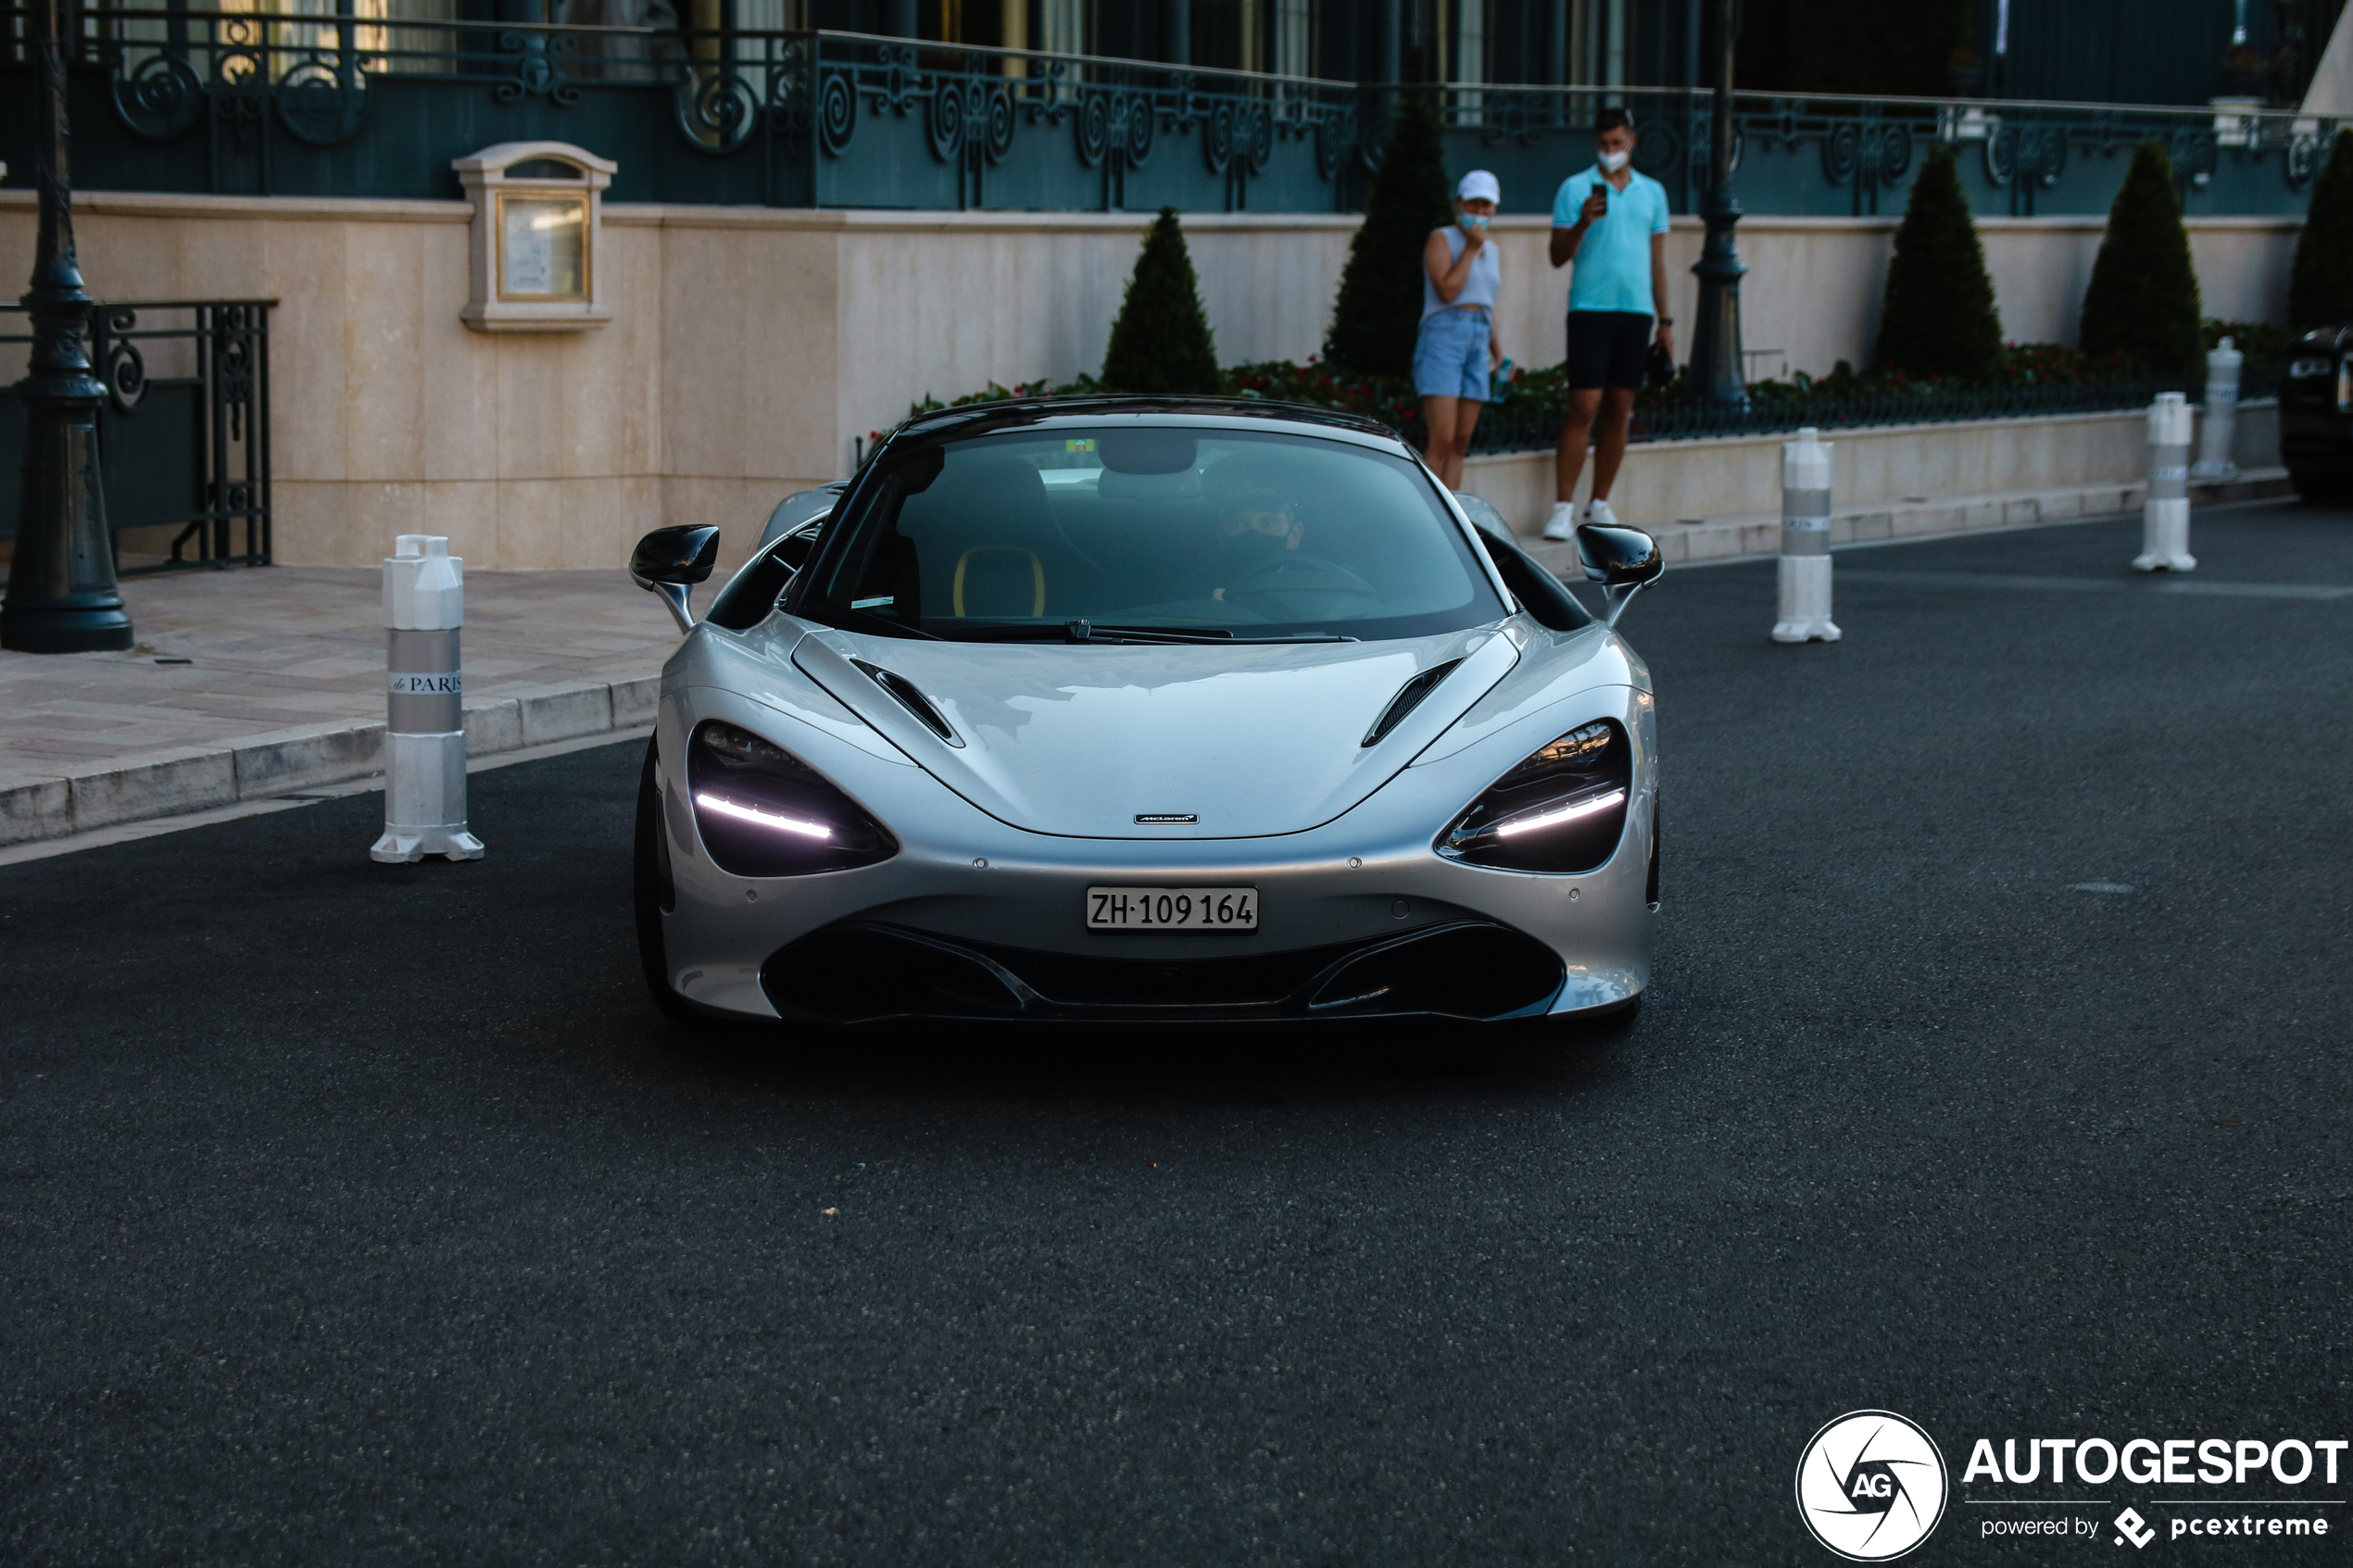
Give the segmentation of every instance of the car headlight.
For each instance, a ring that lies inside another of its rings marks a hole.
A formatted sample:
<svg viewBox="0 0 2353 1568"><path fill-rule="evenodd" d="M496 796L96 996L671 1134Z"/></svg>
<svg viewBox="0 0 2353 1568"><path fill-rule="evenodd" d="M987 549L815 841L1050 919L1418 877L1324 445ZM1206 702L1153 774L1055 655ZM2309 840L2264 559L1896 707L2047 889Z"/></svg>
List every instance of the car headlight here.
<svg viewBox="0 0 2353 1568"><path fill-rule="evenodd" d="M2293 360L2288 372L2291 379L2311 379L2327 375L2332 368L2330 359L2323 358L2305 358Z"/></svg>
<svg viewBox="0 0 2353 1568"><path fill-rule="evenodd" d="M1498 869L1551 873L1582 873L1607 862L1623 834L1631 784L1630 746L1620 724L1606 719L1587 723L1554 739L1497 780L1433 844L1438 854L1462 862Z"/></svg>
<svg viewBox="0 0 2353 1568"><path fill-rule="evenodd" d="M696 729L688 744L687 778L698 830L714 863L733 875L775 877L855 868L884 860L898 853L899 844L890 833L826 779L785 749L728 723L709 721Z"/></svg>

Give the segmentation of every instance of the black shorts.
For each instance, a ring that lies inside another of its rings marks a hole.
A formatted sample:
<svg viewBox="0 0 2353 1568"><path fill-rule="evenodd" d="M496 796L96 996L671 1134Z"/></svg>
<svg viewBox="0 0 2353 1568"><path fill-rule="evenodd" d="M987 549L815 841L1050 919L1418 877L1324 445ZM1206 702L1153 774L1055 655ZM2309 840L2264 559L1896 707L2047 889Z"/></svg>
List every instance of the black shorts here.
<svg viewBox="0 0 2353 1568"><path fill-rule="evenodd" d="M1617 311L1572 311L1567 314L1566 358L1569 387L1574 390L1611 389L1640 390L1644 382L1653 321L1648 314Z"/></svg>

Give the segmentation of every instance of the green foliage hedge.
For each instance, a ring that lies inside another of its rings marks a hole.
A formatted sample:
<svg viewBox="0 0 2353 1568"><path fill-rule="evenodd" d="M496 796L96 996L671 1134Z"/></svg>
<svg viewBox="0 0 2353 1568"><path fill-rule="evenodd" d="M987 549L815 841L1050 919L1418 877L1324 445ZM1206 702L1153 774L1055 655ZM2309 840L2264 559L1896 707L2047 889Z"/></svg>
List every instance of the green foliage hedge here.
<svg viewBox="0 0 2353 1568"><path fill-rule="evenodd" d="M1973 382L1994 380L2001 369L2003 345L1994 295L1951 147L1934 144L1913 186L1888 272L1877 357L1879 363L1915 376L1947 376Z"/></svg>
<svg viewBox="0 0 2353 1568"><path fill-rule="evenodd" d="M1164 207L1147 233L1111 334L1101 383L1108 389L1135 394L1208 395L1217 391L1218 372L1212 332L1199 296L1197 279L1174 207Z"/></svg>
<svg viewBox="0 0 2353 1568"><path fill-rule="evenodd" d="M2015 394L2024 413L2038 395L2072 389L2094 395L2091 406L2107 407L2096 395L2103 385L2144 395L2151 379L2144 366L2124 356L2095 357L2057 345L2001 345L1992 376L1972 382L1947 376L1916 376L1896 368L1857 371L1842 360L1830 375L1753 383L1748 389L1762 429L1806 422L1808 409L1819 408L1826 429L1841 423L1841 410L1868 400L1886 422L1908 407L1923 420L1949 417L1948 404ZM1417 434L1419 404L1408 376L1365 376L1313 359L1303 364L1274 361L1229 366L1216 372L1217 395L1279 400L1358 414ZM1496 382L1497 397L1482 412L1478 450L1519 450L1549 445L1567 409L1566 366L1514 369ZM2208 320L2200 327L2200 351L2230 334L2244 353L2243 396L2266 395L2295 338L2277 325ZM910 407L910 415L980 403L1099 395L1112 389L1095 377L1083 375L1064 383L1041 380L1008 387L997 383L945 404L930 396ZM1683 395L1680 376L1669 387L1637 393L1638 427L1675 424L1669 415ZM2196 389L2183 378L2175 389Z"/></svg>
<svg viewBox="0 0 2353 1568"><path fill-rule="evenodd" d="M2292 268L2289 298L2290 323L2299 331L2353 320L2353 130L2339 130L2327 162L2313 189L2306 224L2298 239Z"/></svg>
<svg viewBox="0 0 2353 1568"><path fill-rule="evenodd" d="M1352 241L1325 346L1326 359L1365 375L1409 376L1423 303L1423 250L1431 231L1453 220L1453 207L1437 112L1427 97L1416 94L1397 103L1390 133L1367 196L1364 220Z"/></svg>
<svg viewBox="0 0 2353 1568"><path fill-rule="evenodd" d="M2162 143L2153 138L2141 141L2114 203L2084 298L2079 338L2082 352L2095 359L2114 357L2138 363L2155 377L2190 377L2202 370L2198 290L2171 163Z"/></svg>

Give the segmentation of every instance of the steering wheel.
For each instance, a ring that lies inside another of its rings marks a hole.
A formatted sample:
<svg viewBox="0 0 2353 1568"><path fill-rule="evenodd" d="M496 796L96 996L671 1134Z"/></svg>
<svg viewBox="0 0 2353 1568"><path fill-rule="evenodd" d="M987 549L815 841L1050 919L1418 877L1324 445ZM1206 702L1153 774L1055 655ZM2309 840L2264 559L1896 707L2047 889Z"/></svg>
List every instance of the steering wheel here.
<svg viewBox="0 0 2353 1568"><path fill-rule="evenodd" d="M1228 595L1303 592L1344 594L1378 598L1375 587L1353 571L1317 557L1288 551L1263 560L1244 571Z"/></svg>

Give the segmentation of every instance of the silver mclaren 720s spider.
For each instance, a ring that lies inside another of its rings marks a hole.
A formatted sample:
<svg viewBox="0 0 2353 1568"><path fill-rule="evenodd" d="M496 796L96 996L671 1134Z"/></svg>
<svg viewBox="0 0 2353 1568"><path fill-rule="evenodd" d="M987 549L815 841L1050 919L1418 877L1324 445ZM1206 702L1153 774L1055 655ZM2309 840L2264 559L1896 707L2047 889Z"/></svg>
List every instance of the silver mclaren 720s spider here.
<svg viewBox="0 0 2353 1568"><path fill-rule="evenodd" d="M1631 1007L1646 986L1659 902L1655 723L1648 669L1614 628L1619 610L1662 567L1654 541L1630 528L1580 529L1579 561L1604 596L1600 620L1520 548L1486 502L1447 492L1391 430L1351 416L1261 401L1111 397L975 406L915 418L889 434L850 481L787 499L755 553L694 621L688 596L716 560L715 528L665 527L640 542L632 575L665 598L687 635L666 667L636 813L635 917L648 984L668 1016L852 1024L892 1019L1172 1021L1598 1016Z"/></svg>

